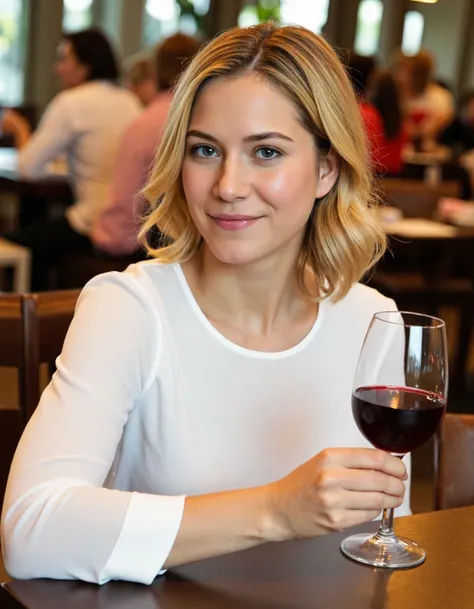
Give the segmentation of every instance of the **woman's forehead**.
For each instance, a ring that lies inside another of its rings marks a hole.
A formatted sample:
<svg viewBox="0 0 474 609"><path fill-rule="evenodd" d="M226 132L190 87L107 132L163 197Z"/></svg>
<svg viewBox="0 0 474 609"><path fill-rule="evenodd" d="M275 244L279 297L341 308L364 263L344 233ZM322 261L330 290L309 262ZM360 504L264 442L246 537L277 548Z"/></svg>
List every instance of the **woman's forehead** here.
<svg viewBox="0 0 474 609"><path fill-rule="evenodd" d="M298 111L294 104L276 87L272 85L258 74L251 73L236 77L223 79L219 78L206 83L196 98L191 116L190 125L201 123L220 125L230 128L244 124L249 128L257 128L261 130L266 124L265 131L274 131L280 125L295 126L298 122Z"/></svg>

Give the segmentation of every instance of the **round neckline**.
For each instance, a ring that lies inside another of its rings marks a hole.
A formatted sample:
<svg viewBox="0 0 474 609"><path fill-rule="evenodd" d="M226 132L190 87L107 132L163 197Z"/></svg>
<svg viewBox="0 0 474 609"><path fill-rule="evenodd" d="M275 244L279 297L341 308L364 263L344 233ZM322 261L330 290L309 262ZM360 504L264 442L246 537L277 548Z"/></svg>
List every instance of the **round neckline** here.
<svg viewBox="0 0 474 609"><path fill-rule="evenodd" d="M316 318L308 332L296 345L282 351L273 352L253 350L241 346L235 343L226 337L216 329L203 312L194 296L181 266L178 262L174 266L177 278L183 290L187 300L197 317L206 330L223 345L232 350L245 356L263 359L282 359L296 354L303 350L311 341L321 327L325 311L325 302L320 302Z"/></svg>

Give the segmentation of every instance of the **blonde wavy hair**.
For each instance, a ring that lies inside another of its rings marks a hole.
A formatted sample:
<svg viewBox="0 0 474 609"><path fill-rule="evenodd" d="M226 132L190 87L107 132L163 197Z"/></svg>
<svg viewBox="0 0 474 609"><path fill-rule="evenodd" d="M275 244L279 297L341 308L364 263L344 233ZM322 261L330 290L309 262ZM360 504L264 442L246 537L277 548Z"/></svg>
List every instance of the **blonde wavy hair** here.
<svg viewBox="0 0 474 609"><path fill-rule="evenodd" d="M314 136L320 156L335 153L339 158L339 178L327 195L316 201L306 227L298 263L298 280L305 293L310 293L306 281L308 267L314 274L321 298L333 297L336 301L344 297L352 286L372 267L385 251L387 237L376 219L367 145L357 101L345 70L335 51L324 39L302 27L264 23L253 27L232 29L220 35L201 49L184 72L175 90L167 124L157 152L155 164L144 192L150 208L139 235L149 254L164 263L185 262L196 253L203 240L191 217L182 187L181 168L185 151L186 135L194 103L202 87L212 79L235 77L252 72L262 76L291 100L297 109L301 123ZM157 227L165 237L166 246L153 248L147 237Z"/></svg>

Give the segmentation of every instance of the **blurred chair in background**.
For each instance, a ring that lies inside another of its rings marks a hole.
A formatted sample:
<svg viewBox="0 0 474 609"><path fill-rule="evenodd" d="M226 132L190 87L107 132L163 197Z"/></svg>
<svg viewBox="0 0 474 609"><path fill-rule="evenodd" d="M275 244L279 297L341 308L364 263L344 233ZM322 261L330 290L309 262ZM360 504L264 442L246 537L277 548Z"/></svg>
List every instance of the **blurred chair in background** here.
<svg viewBox="0 0 474 609"><path fill-rule="evenodd" d="M455 414L447 413L437 435L435 445L436 449L435 462L436 474L435 509L446 509L474 505L474 414Z"/></svg>

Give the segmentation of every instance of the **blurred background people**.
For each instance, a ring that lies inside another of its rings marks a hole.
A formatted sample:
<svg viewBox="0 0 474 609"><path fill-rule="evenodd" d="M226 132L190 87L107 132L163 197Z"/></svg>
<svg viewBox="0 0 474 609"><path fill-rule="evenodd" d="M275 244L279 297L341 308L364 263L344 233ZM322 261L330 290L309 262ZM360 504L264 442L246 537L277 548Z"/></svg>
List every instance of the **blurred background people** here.
<svg viewBox="0 0 474 609"><path fill-rule="evenodd" d="M380 144L381 148L380 161L384 168L386 174L395 176L400 174L403 166L402 156L404 147L407 142L407 130L405 125L401 103L401 97L396 83L392 75L387 71L378 74L375 80L370 100L379 113L382 120L383 127L383 131Z"/></svg>
<svg viewBox="0 0 474 609"><path fill-rule="evenodd" d="M440 135L453 119L455 114L454 98L450 91L434 81L435 62L431 54L423 50L413 56L405 58L406 82L406 87L405 109L409 123L410 138L416 150L429 151L435 149Z"/></svg>
<svg viewBox="0 0 474 609"><path fill-rule="evenodd" d="M452 149L454 154L458 155L470 150L474 150L474 90L470 90L461 95L458 106L458 112L454 119L446 128L440 136L440 143L448 146Z"/></svg>
<svg viewBox="0 0 474 609"><path fill-rule="evenodd" d="M146 52L135 55L127 60L124 65L124 81L125 87L137 96L144 107L151 103L158 93L157 86L156 63L155 58L156 52L150 53Z"/></svg>
<svg viewBox="0 0 474 609"><path fill-rule="evenodd" d="M33 224L5 236L10 240L29 248L32 253L32 290L41 290L47 288L49 271L64 254L90 249L89 234L96 219L108 199L118 143L123 130L141 113L141 106L135 95L118 86L119 70L116 56L107 38L96 28L65 35L58 45L55 69L64 90L54 98L47 108L36 132L32 135L24 131L22 120L12 112L14 137L20 149L18 163L20 174L27 178L37 178L47 173L49 163L61 155L65 156L75 198L74 204L67 209L65 216Z"/></svg>
<svg viewBox="0 0 474 609"><path fill-rule="evenodd" d="M376 67L375 58L368 56L362 56L350 51L347 56L347 70L355 92L359 100L359 108L362 116L369 145L372 164L374 170L378 173L382 173L386 170L383 163L384 153L384 129L382 117L377 109L370 100L370 96L376 73Z"/></svg>
<svg viewBox="0 0 474 609"><path fill-rule="evenodd" d="M91 236L93 242L97 249L111 256L122 256L136 253L140 257L137 235L144 211L145 201L140 192L144 186L160 139L165 125L171 101L171 90L185 65L199 49L201 43L192 37L179 33L164 40L158 47L156 52L157 80L155 85L158 91L154 99L140 116L128 127L120 141L110 196L106 206L96 220Z"/></svg>

